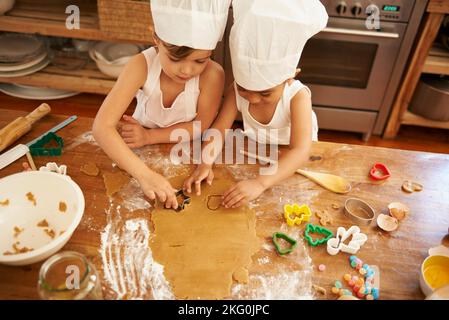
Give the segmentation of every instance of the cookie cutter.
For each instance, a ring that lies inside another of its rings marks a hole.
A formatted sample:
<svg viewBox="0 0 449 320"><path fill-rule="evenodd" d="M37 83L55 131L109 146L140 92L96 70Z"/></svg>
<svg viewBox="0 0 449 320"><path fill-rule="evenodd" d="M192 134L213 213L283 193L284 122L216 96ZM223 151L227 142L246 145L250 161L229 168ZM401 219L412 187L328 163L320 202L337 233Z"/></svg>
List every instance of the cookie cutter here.
<svg viewBox="0 0 449 320"><path fill-rule="evenodd" d="M206 205L209 210L214 211L218 210L221 206L221 203L219 204L215 207L211 207L210 204L210 200L213 198L221 197L220 198L224 195L213 194L212 195L208 195L206 202Z"/></svg>
<svg viewBox="0 0 449 320"><path fill-rule="evenodd" d="M372 179L380 181L380 180L384 180L390 177L392 175L387 167L387 166L381 163L375 163L371 169L369 174Z"/></svg>
<svg viewBox="0 0 449 320"><path fill-rule="evenodd" d="M357 226L352 226L347 230L343 227L339 227L337 230L336 237L332 238L327 241L327 252L331 255L337 255L340 251L351 254L356 254L363 245L364 245L368 238L365 234L360 232L360 228ZM343 243L349 239L351 238L348 244Z"/></svg>
<svg viewBox="0 0 449 320"><path fill-rule="evenodd" d="M173 209L177 212L179 212L185 209L185 206L191 203L191 199L189 196L185 195L182 189L179 189L175 194L176 197L178 201L178 205L177 209ZM179 198L181 199L178 199ZM182 201L179 201L180 200Z"/></svg>
<svg viewBox="0 0 449 320"><path fill-rule="evenodd" d="M305 238L311 246L317 246L325 243L330 239L333 237L333 232L326 228L316 225L311 224L307 224L304 232L304 236ZM315 233L325 235L325 238L317 239L314 240L311 236L311 233Z"/></svg>
<svg viewBox="0 0 449 320"><path fill-rule="evenodd" d="M375 212L373 208L369 204L362 200L355 198L349 198L345 201L344 208L344 213L350 220L359 225L365 226L369 226L372 222L375 216Z"/></svg>
<svg viewBox="0 0 449 320"><path fill-rule="evenodd" d="M275 247L277 251L280 255L284 255L293 252L297 245L297 241L294 239L283 233L279 232L275 232L273 235L272 240ZM282 249L281 247L277 240L282 239L289 243L292 246Z"/></svg>
<svg viewBox="0 0 449 320"><path fill-rule="evenodd" d="M312 214L310 208L306 205L299 206L298 204L289 205L291 204L287 204L285 205L284 206L284 217L288 225L291 227L295 225L299 225L304 221L309 221ZM293 219L292 215L294 215Z"/></svg>
<svg viewBox="0 0 449 320"><path fill-rule="evenodd" d="M30 151L32 156L60 156L62 153L62 149L64 145L64 140L53 132L49 132L43 136L38 140L29 146ZM57 143L57 147L49 148L44 146L53 140Z"/></svg>
<svg viewBox="0 0 449 320"><path fill-rule="evenodd" d="M45 165L47 166L43 166L39 168L39 171L49 172L53 172L58 174L65 175L67 174L67 166L65 165L58 166L55 162L50 162Z"/></svg>

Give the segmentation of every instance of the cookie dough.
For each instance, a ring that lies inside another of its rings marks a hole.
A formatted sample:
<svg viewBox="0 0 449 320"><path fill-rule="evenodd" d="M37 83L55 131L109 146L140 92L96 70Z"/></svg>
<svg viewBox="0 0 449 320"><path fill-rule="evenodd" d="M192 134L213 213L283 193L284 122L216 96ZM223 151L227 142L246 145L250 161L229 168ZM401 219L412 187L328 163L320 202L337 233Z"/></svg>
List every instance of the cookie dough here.
<svg viewBox="0 0 449 320"><path fill-rule="evenodd" d="M98 175L100 171L99 169L94 162L89 162L85 164L80 168L80 171L87 175L92 176L98 176Z"/></svg>
<svg viewBox="0 0 449 320"><path fill-rule="evenodd" d="M232 183L231 177L224 174L223 169L216 171L216 177L212 186L203 184L201 197L194 193L190 194L192 198L191 203L181 212L165 209L159 203L151 215L151 219L154 229L154 235L150 243L154 259L164 266L164 274L169 283L176 298L181 299L221 299L230 297L233 280L242 283L248 283L248 269L252 262L251 256L261 248L261 241L256 235L256 219L255 212L247 207L243 207L235 209L225 209L221 207L214 211L207 208L207 199L210 194L223 194ZM172 187L180 187L185 177L180 177L172 181Z"/></svg>
<svg viewBox="0 0 449 320"><path fill-rule="evenodd" d="M14 228L14 238L16 238L25 230L22 228L20 228L16 226Z"/></svg>
<svg viewBox="0 0 449 320"><path fill-rule="evenodd" d="M62 212L66 212L67 208L67 206L65 202L61 201L60 203L59 201L59 211Z"/></svg>
<svg viewBox="0 0 449 320"><path fill-rule="evenodd" d="M249 275L248 274L248 270L245 268L242 267L238 269L233 273L233 279L239 283L243 284L247 284L249 279L248 280Z"/></svg>
<svg viewBox="0 0 449 320"><path fill-rule="evenodd" d="M37 223L37 226L40 227L48 227L49 225L47 221L46 220L46 219L43 220Z"/></svg>
<svg viewBox="0 0 449 320"><path fill-rule="evenodd" d="M34 193L28 192L26 195L27 199L31 202L32 202L35 207L36 205L36 200L33 194Z"/></svg>
<svg viewBox="0 0 449 320"><path fill-rule="evenodd" d="M327 210L323 210L315 212L315 214L319 219L320 224L324 226L331 225L332 225L333 221L332 217L331 216L328 212Z"/></svg>
<svg viewBox="0 0 449 320"><path fill-rule="evenodd" d="M121 188L128 184L130 180L130 178L125 172L118 170L119 171L111 172L107 172L103 174L103 178L106 190L106 193L109 197L113 195L118 192Z"/></svg>

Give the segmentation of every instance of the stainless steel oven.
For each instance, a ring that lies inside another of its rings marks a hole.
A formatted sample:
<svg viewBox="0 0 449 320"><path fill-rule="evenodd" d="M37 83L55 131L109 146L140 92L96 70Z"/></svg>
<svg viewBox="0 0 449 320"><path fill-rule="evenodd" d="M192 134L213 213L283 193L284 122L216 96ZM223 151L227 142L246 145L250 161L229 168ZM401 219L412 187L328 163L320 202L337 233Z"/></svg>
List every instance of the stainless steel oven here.
<svg viewBox="0 0 449 320"><path fill-rule="evenodd" d="M364 133L364 140L368 139L372 133L381 134L385 125L389 111L408 57L420 21L423 15L427 0L376 0L358 1L322 0L330 16L327 28L311 39L305 47L299 65L301 71L298 78L312 89L314 109L317 114L320 128L360 132ZM374 16L366 13L367 7L374 8L371 12L378 17L378 29L367 28L367 21L371 27Z"/></svg>

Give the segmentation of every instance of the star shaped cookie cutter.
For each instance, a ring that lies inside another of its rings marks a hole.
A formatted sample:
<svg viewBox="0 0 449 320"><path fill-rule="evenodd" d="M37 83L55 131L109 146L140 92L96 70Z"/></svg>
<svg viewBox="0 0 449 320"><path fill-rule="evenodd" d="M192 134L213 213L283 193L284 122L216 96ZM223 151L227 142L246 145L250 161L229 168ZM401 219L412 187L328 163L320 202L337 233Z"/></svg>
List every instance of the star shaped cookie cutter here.
<svg viewBox="0 0 449 320"><path fill-rule="evenodd" d="M331 255L337 255L341 251L346 253L355 254L359 251L360 247L364 245L368 238L365 234L360 232L360 228L357 226L352 226L347 230L343 227L339 227L337 230L336 237L332 238L327 241L327 252ZM351 238L348 244L343 243L349 239Z"/></svg>
<svg viewBox="0 0 449 320"><path fill-rule="evenodd" d="M285 205L284 206L284 217L288 225L291 227L295 225L299 225L304 221L309 221L312 214L310 208L306 205L299 206L298 204L289 205L291 204L287 204Z"/></svg>
<svg viewBox="0 0 449 320"><path fill-rule="evenodd" d="M178 208L173 210L177 211L175 212L179 212L185 209L185 206L191 203L191 199L189 196L185 195L182 189L179 189L175 194L176 197L178 202Z"/></svg>

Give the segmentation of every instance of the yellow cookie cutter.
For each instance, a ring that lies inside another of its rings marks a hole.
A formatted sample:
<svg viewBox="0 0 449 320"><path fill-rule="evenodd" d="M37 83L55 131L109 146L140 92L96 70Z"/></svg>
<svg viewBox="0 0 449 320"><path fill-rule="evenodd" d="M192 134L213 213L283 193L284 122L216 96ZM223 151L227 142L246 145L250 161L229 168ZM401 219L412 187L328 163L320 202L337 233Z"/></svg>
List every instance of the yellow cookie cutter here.
<svg viewBox="0 0 449 320"><path fill-rule="evenodd" d="M311 210L307 205L303 205L299 206L298 204L289 205L291 204L287 204L285 205L284 206L284 216L287 223L290 227L294 226L295 225L300 225L304 220L304 222L309 221L312 214Z"/></svg>

